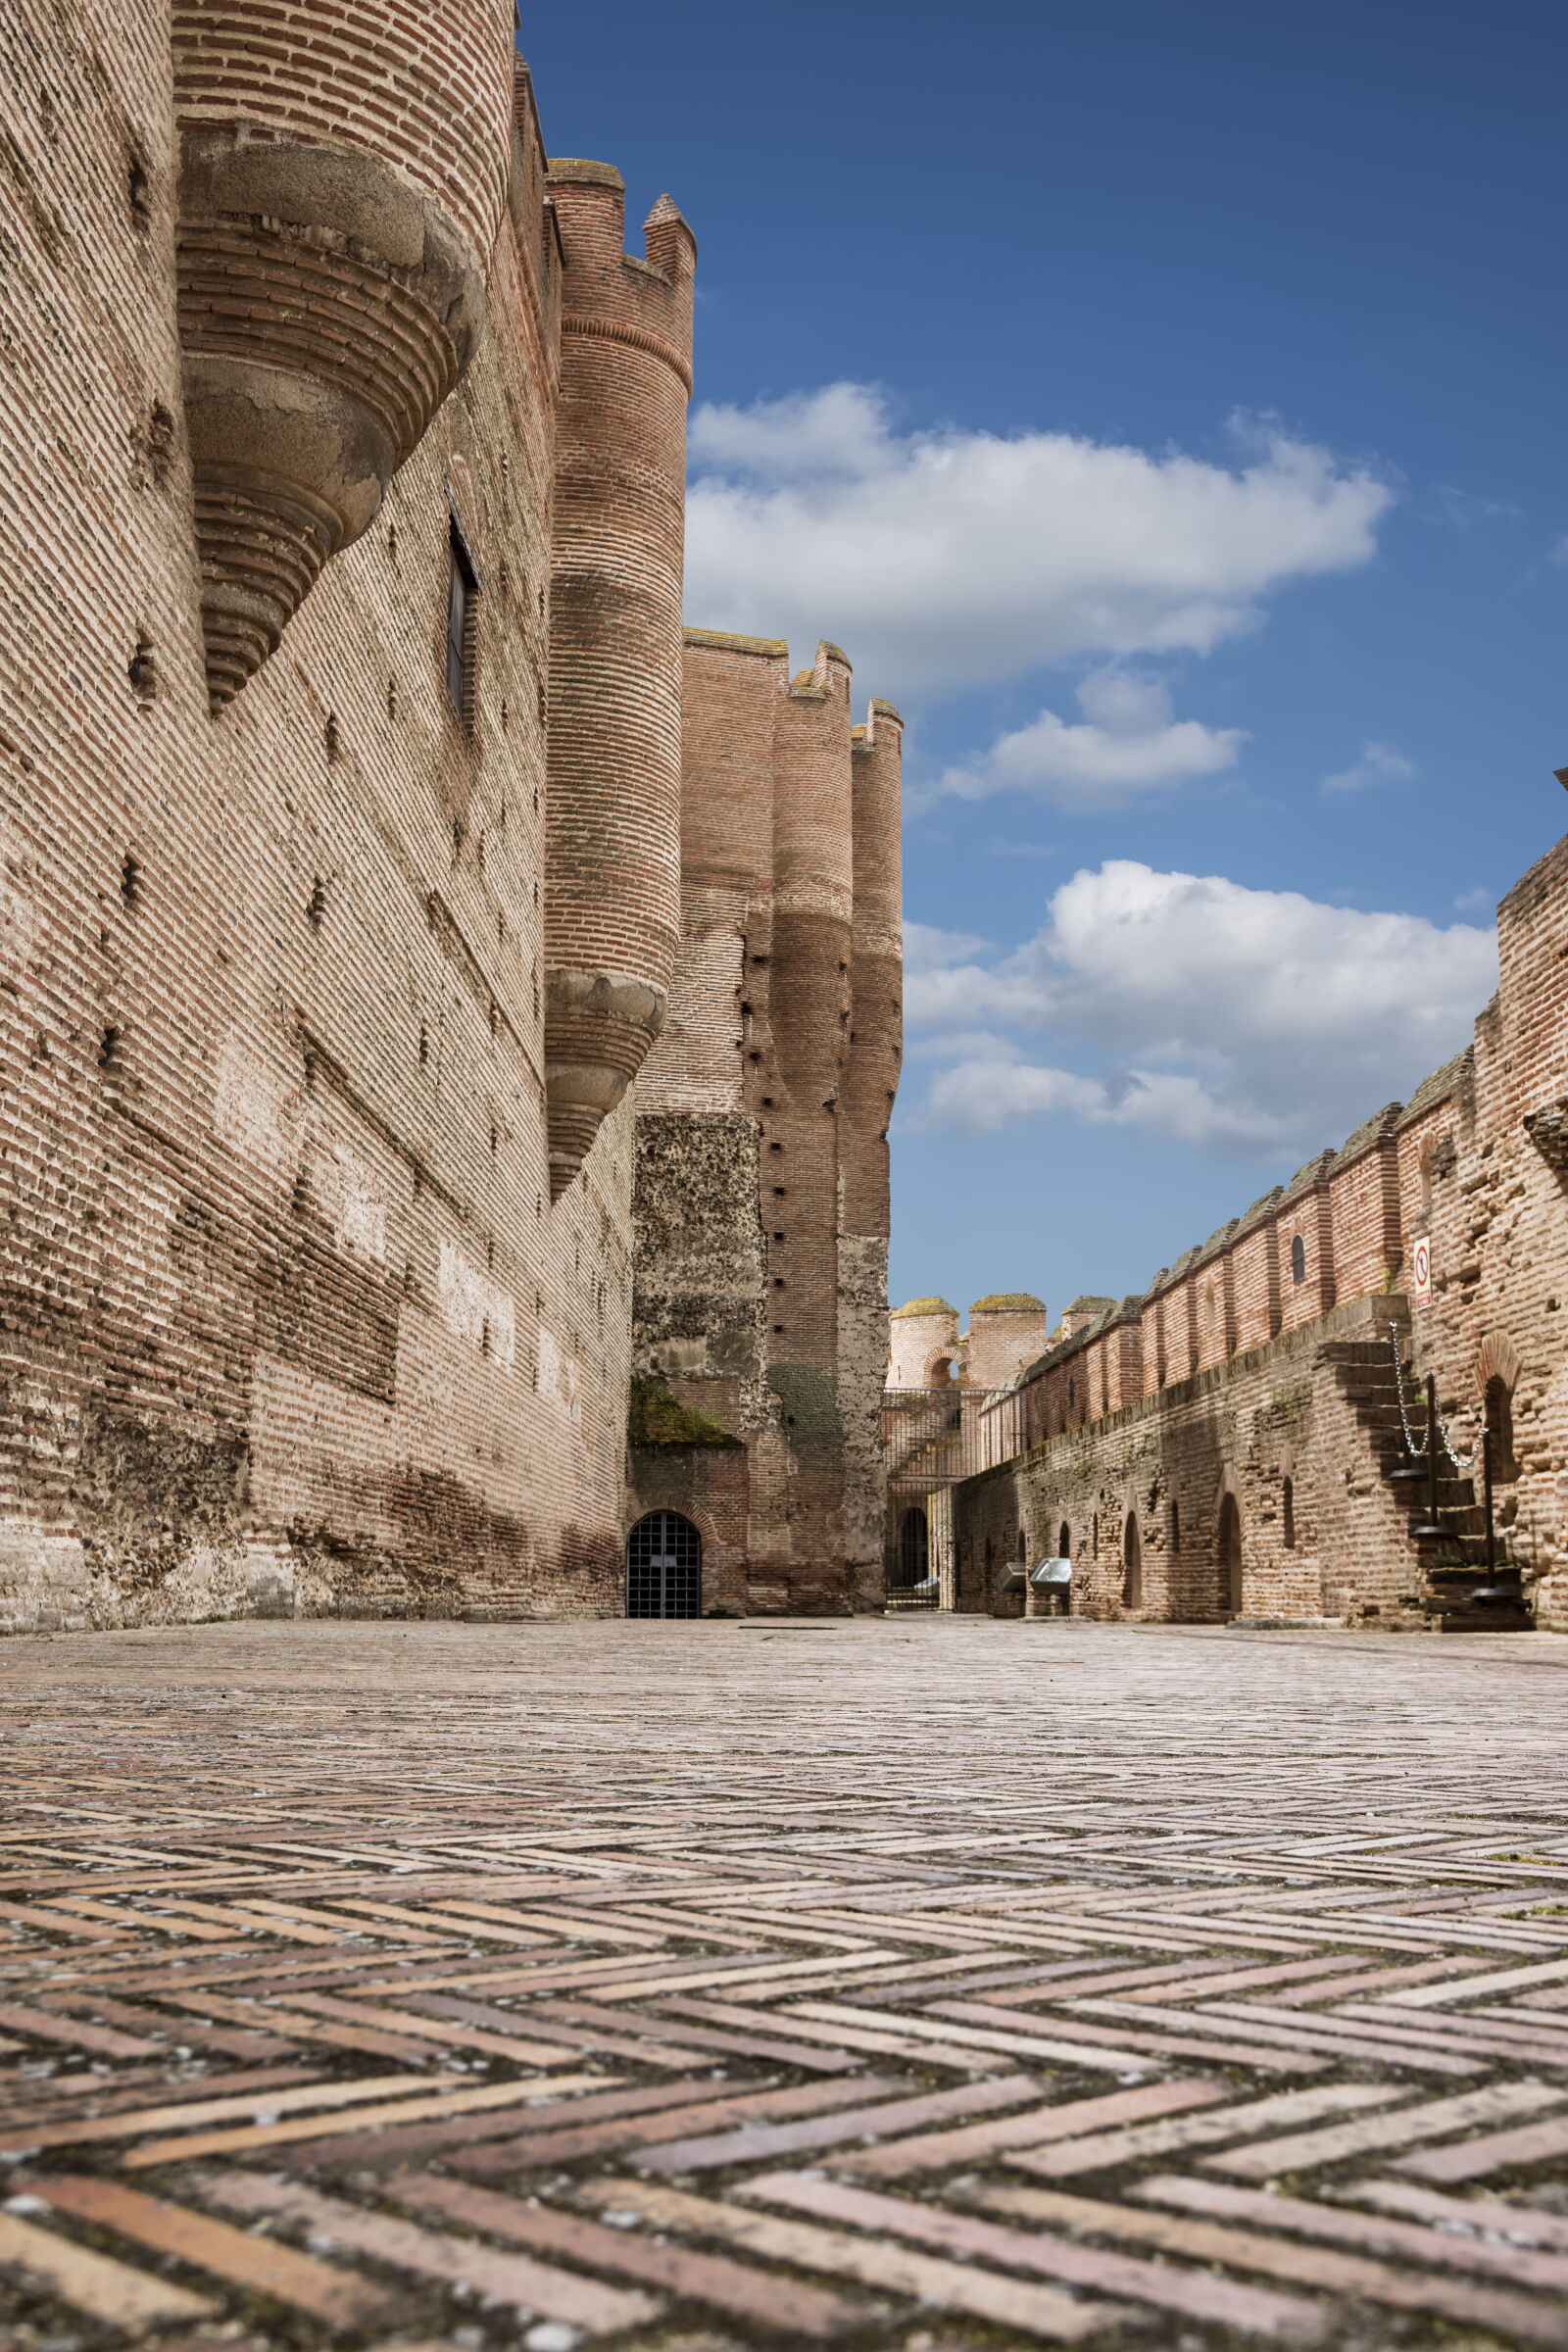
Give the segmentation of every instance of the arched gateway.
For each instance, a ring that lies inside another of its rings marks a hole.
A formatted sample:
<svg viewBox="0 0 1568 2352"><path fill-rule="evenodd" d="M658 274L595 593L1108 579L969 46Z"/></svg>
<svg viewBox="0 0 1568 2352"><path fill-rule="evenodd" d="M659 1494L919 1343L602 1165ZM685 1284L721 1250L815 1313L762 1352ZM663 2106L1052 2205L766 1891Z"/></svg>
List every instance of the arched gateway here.
<svg viewBox="0 0 1568 2352"><path fill-rule="evenodd" d="M661 1510L646 1514L629 1532L626 1556L626 1615L641 1618L695 1618L701 1616L702 1545L698 1530L688 1519L675 1512Z"/></svg>

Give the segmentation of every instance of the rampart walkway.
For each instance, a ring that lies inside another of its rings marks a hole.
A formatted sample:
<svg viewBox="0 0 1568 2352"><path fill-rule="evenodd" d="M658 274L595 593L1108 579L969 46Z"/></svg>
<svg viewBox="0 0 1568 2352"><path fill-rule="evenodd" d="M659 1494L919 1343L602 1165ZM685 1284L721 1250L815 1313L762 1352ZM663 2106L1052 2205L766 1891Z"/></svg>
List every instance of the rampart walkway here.
<svg viewBox="0 0 1568 2352"><path fill-rule="evenodd" d="M1200 2349L1255 2339L1342 2347L1568 2342L1568 1642L1146 1629L954 1618L819 1624L247 1625L0 1645L0 2352L320 2345L702 2347L827 2343L933 2352L1042 2340Z"/></svg>

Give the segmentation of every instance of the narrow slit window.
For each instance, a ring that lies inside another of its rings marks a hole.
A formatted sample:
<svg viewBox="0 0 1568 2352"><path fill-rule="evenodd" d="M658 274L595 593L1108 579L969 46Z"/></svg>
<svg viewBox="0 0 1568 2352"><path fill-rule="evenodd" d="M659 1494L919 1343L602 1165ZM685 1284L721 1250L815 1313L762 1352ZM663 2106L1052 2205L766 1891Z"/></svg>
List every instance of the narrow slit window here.
<svg viewBox="0 0 1568 2352"><path fill-rule="evenodd" d="M1293 1280L1297 1285L1304 1282L1306 1275L1305 1250L1302 1238L1298 1235L1292 1240L1290 1256Z"/></svg>
<svg viewBox="0 0 1568 2352"><path fill-rule="evenodd" d="M455 527L450 533L450 562L446 650L446 681L450 699L460 718L466 719L470 711L474 608L477 600L477 584L470 562Z"/></svg>

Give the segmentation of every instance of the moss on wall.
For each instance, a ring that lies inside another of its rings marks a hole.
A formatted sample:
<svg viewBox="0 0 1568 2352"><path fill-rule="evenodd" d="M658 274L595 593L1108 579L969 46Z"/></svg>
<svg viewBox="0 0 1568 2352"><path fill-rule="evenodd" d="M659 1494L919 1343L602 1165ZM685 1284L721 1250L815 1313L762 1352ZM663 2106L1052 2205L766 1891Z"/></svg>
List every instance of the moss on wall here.
<svg viewBox="0 0 1568 2352"><path fill-rule="evenodd" d="M633 1375L628 1423L628 1443L635 1448L661 1448L690 1446L738 1447L742 1442L709 1411L682 1405L662 1384L647 1376Z"/></svg>

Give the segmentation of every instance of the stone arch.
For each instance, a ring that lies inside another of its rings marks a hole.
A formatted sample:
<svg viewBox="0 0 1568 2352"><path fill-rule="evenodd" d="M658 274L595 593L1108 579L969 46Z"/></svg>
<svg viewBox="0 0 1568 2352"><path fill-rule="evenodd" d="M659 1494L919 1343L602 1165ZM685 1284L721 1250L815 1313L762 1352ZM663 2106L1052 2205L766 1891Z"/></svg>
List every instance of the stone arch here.
<svg viewBox="0 0 1568 2352"><path fill-rule="evenodd" d="M1500 1380L1511 1396L1522 1368L1522 1360L1515 1343L1505 1331L1494 1327L1482 1336L1475 1361L1476 1388L1484 1396L1492 1380Z"/></svg>
<svg viewBox="0 0 1568 2352"><path fill-rule="evenodd" d="M923 1385L927 1387L947 1387L954 1381L954 1362L951 1349L940 1349L933 1356L926 1368Z"/></svg>
<svg viewBox="0 0 1568 2352"><path fill-rule="evenodd" d="M1519 1476L1514 1447L1512 1398L1522 1365L1519 1350L1507 1333L1497 1328L1485 1333L1478 1348L1475 1365L1476 1380L1483 1398L1484 1421L1491 1438L1491 1466L1494 1482L1501 1484L1511 1483Z"/></svg>

